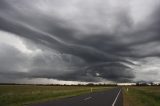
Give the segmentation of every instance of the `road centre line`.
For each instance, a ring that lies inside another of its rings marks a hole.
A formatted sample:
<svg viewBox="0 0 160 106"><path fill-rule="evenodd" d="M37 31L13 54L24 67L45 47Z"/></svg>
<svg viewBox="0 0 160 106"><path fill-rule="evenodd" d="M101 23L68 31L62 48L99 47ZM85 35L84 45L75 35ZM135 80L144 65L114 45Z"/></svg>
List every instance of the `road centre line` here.
<svg viewBox="0 0 160 106"><path fill-rule="evenodd" d="M93 97L88 97L83 100L88 100L92 98Z"/></svg>

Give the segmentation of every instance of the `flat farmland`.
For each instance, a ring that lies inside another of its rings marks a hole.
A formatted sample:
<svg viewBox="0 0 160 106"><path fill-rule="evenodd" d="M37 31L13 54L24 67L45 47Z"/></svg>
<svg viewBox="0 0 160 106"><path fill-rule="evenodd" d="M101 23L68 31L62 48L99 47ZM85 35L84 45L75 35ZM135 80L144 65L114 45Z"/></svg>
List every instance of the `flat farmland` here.
<svg viewBox="0 0 160 106"><path fill-rule="evenodd" d="M124 92L123 91L124 97L124 106L160 106L160 86L131 86L133 87L125 87L123 88ZM128 90L126 89L128 88Z"/></svg>
<svg viewBox="0 0 160 106"><path fill-rule="evenodd" d="M111 89L111 87L100 87L80 86L50 86L32 85L0 85L0 106L21 106L36 102L42 102L50 100L62 98L76 96L83 94L90 93L92 87L92 92L103 91L101 90Z"/></svg>

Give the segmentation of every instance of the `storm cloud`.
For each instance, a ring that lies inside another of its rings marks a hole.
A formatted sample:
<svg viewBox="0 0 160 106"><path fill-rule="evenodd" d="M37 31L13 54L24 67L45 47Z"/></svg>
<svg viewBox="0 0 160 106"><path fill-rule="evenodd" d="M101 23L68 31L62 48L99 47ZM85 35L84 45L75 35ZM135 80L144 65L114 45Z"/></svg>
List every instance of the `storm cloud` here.
<svg viewBox="0 0 160 106"><path fill-rule="evenodd" d="M128 82L144 80L148 78L152 81L159 81L159 65L154 66L157 68L152 68L160 58L159 59L160 53L160 36L159 38L160 30L160 7L159 9L160 3L158 0L126 0L122 1L114 0L72 0L68 1L62 0L34 0L30 1L24 0L1 0L0 3L0 71L0 78L2 82L6 80L11 80L15 79L15 81L26 78L30 79L37 78L42 78L71 81L84 81L105 82L109 81L118 82ZM155 80L147 73L157 73ZM149 65L151 59L153 65ZM147 69L146 67L151 67Z"/></svg>

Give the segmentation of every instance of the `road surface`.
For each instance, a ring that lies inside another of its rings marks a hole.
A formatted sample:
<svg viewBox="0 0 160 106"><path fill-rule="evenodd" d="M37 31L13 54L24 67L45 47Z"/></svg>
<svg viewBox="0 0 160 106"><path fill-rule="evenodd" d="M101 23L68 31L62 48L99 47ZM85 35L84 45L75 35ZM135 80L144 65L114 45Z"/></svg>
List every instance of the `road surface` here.
<svg viewBox="0 0 160 106"><path fill-rule="evenodd" d="M32 106L123 106L123 100L121 88L115 88L113 89L101 92L92 93L84 95L78 96L67 98L56 100L50 101L43 103L29 105Z"/></svg>

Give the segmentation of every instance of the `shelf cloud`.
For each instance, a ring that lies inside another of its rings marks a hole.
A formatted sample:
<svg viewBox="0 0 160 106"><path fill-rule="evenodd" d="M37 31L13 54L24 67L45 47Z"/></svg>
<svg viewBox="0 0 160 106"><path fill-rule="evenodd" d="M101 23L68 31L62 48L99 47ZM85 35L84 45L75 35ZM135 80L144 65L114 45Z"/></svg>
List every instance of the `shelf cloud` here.
<svg viewBox="0 0 160 106"><path fill-rule="evenodd" d="M160 30L160 2L157 0L125 0L121 1L115 0L72 0L68 1L64 0L34 0L30 1L26 0L1 0L0 3L0 82L19 82L19 80L30 79L52 79L58 81L69 81L92 82L123 82L146 81L160 81L160 66L156 63L160 61L160 36L159 38Z"/></svg>

